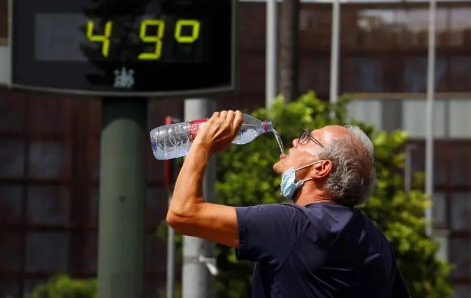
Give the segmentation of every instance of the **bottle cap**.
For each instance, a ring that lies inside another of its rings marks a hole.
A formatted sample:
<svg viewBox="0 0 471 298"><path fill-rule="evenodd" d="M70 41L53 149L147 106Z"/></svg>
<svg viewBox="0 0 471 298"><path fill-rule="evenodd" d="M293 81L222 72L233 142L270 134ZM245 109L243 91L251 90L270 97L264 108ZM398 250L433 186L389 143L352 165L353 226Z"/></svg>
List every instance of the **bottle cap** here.
<svg viewBox="0 0 471 298"><path fill-rule="evenodd" d="M265 133L272 132L273 130L273 126L271 121L265 120L264 123L264 129Z"/></svg>

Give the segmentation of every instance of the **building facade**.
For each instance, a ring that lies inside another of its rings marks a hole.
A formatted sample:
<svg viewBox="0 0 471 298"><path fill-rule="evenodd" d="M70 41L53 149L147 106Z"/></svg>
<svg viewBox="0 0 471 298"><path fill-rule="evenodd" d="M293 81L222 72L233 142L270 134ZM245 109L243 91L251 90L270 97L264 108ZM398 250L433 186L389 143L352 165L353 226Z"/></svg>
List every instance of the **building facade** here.
<svg viewBox="0 0 471 298"><path fill-rule="evenodd" d="M0 296L23 297L34 285L45 282L52 273L67 272L78 277L90 277L96 274L97 243L99 140L101 115L100 102L93 98L88 99L14 91L6 88L8 68L7 17L7 0L0 0L0 52ZM350 117L373 123L384 130L405 129L411 136L411 171L424 171L425 109L427 62L428 4L402 2L398 3L342 4L340 71L340 93L353 93L356 99L349 107ZM457 298L468 298L470 294L470 257L471 167L471 44L471 2L447 2L438 4L437 22L436 98L434 124L435 132L435 172L434 219L437 232L442 232L444 248L441 254L456 266L451 275ZM240 93L218 100L218 109L247 109L263 106L265 97L265 4L261 2L241 2L239 31L241 44ZM322 98L328 98L330 70L331 4L303 3L300 18L300 92L314 90ZM165 285L166 244L155 236L156 226L165 218L167 198L163 180L163 163L153 159L149 145L146 229L146 297L157 298ZM154 100L149 103L148 130L164 123L165 115L183 116L183 101Z"/></svg>

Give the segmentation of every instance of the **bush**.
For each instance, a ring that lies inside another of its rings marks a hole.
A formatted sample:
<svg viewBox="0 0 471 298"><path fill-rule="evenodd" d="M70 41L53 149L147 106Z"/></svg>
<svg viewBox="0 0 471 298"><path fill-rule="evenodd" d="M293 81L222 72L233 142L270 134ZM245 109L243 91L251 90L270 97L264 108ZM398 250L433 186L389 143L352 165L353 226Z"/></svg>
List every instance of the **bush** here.
<svg viewBox="0 0 471 298"><path fill-rule="evenodd" d="M96 279L73 279L68 276L64 275L58 275L49 279L48 283L42 285L36 286L30 294L29 293L29 298L96 298L97 294L97 284Z"/></svg>

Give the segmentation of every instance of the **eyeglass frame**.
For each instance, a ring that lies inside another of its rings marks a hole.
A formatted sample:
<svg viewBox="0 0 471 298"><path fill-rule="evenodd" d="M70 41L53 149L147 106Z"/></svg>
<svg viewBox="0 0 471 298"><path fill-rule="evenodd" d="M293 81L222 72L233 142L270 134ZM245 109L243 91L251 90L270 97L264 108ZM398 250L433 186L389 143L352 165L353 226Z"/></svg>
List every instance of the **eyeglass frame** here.
<svg viewBox="0 0 471 298"><path fill-rule="evenodd" d="M314 137L313 137L308 129L304 129L301 135L298 139L299 144L302 145L306 143L309 139L313 141L315 143L322 148L324 148L323 144L318 140Z"/></svg>

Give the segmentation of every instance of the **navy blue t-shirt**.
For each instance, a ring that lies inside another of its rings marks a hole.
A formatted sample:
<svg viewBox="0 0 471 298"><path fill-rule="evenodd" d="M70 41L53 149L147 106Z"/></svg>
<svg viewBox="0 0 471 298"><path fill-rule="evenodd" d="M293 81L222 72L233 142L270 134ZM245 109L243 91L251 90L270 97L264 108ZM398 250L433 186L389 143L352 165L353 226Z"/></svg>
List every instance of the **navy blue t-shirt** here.
<svg viewBox="0 0 471 298"><path fill-rule="evenodd" d="M398 266L392 248L382 233L373 223L357 209L326 202L322 202L301 207L295 204L275 204L236 208L239 230L239 247L236 251L238 260L256 261L254 270L252 298L338 298L342 297L367 298L410 298L410 293Z"/></svg>

